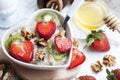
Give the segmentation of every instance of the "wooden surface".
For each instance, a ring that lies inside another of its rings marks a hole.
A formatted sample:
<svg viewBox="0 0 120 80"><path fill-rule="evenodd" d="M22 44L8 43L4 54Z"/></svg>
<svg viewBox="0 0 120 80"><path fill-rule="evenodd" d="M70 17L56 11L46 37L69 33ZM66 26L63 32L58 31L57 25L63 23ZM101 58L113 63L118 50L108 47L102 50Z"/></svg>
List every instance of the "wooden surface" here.
<svg viewBox="0 0 120 80"><path fill-rule="evenodd" d="M9 59L7 57L3 52L1 48L0 49L0 60L8 60L9 61L12 66L13 64L13 66L15 70L19 77L20 76L22 78L24 79L22 80L69 80L75 77L78 72L79 72L80 68L81 67L77 67L73 69L69 70L65 69L53 70L38 70L27 68L21 66L16 64Z"/></svg>

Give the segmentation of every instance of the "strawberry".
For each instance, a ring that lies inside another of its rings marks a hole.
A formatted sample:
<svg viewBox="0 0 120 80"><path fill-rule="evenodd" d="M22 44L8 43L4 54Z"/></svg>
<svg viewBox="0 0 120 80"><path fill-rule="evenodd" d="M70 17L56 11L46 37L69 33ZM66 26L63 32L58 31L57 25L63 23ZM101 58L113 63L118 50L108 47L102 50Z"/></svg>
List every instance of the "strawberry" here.
<svg viewBox="0 0 120 80"><path fill-rule="evenodd" d="M59 51L63 53L67 52L71 49L72 45L72 42L70 38L64 38L61 36L56 36L54 39L54 43L58 50Z"/></svg>
<svg viewBox="0 0 120 80"><path fill-rule="evenodd" d="M26 41L21 42L17 40L16 42L15 40L15 42L11 44L10 49L10 54L15 58L22 61L27 62L31 62L33 58L33 54L34 46L31 41L26 40Z"/></svg>
<svg viewBox="0 0 120 80"><path fill-rule="evenodd" d="M88 35L86 40L87 42L87 43L84 48L87 47L88 47L92 50L95 51L104 52L110 50L110 45L106 35L105 36L105 32L104 34L102 30L98 30L100 31L91 31L91 34Z"/></svg>
<svg viewBox="0 0 120 80"><path fill-rule="evenodd" d="M72 57L71 62L68 68L69 69L71 69L77 66L82 64L86 59L86 56L80 51L76 48L72 48Z"/></svg>
<svg viewBox="0 0 120 80"><path fill-rule="evenodd" d="M113 70L110 72L107 68L106 71L108 75L107 76L107 80L120 80L120 69L119 68L114 70Z"/></svg>
<svg viewBox="0 0 120 80"><path fill-rule="evenodd" d="M76 80L96 80L96 78L92 76L88 75L84 75L86 76L81 76Z"/></svg>
<svg viewBox="0 0 120 80"><path fill-rule="evenodd" d="M46 40L50 39L51 37L54 33L56 29L56 23L52 21L48 21L50 22L38 22L36 26L36 29L40 36L44 38Z"/></svg>

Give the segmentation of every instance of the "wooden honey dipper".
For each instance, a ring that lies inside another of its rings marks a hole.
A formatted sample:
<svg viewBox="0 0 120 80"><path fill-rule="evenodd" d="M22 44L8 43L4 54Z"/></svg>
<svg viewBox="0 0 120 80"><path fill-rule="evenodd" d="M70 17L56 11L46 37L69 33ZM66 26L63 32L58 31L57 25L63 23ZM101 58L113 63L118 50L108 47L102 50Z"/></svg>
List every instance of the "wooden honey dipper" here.
<svg viewBox="0 0 120 80"><path fill-rule="evenodd" d="M118 18L116 16L111 13L109 13L107 17L104 18L104 21L107 27L113 31L117 30L120 34L120 22Z"/></svg>

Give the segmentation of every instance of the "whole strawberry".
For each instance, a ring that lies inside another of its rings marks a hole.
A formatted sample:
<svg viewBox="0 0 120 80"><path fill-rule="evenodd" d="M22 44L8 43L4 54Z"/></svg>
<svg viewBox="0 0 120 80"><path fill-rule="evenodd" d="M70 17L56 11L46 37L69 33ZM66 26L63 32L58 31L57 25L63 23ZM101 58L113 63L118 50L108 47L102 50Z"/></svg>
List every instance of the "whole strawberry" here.
<svg viewBox="0 0 120 80"><path fill-rule="evenodd" d="M120 80L120 69L119 68L114 70L113 70L110 72L107 68L106 71L108 75L107 76L107 80Z"/></svg>
<svg viewBox="0 0 120 80"><path fill-rule="evenodd" d="M95 51L104 52L110 50L110 45L107 37L105 33L104 34L102 30L98 30L100 31L91 31L91 34L88 35L86 40L87 42L87 43L84 48L87 47L88 47L92 50Z"/></svg>
<svg viewBox="0 0 120 80"><path fill-rule="evenodd" d="M92 76L88 75L83 75L85 76L81 76L75 80L96 80L96 78Z"/></svg>

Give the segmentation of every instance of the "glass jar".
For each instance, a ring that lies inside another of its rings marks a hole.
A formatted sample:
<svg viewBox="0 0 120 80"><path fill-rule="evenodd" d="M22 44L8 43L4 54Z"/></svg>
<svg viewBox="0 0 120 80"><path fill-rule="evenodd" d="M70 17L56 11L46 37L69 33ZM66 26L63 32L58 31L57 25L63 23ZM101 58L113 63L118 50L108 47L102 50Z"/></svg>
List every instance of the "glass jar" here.
<svg viewBox="0 0 120 80"><path fill-rule="evenodd" d="M108 12L106 7L103 1L101 0L84 0L79 6L77 9L77 10L74 16L73 17L73 22L79 27L86 30L95 30L101 27L104 23L103 19L106 17Z"/></svg>

